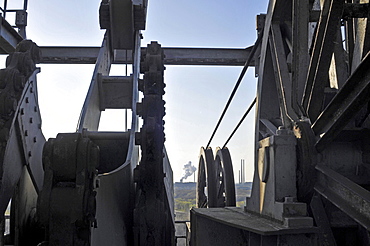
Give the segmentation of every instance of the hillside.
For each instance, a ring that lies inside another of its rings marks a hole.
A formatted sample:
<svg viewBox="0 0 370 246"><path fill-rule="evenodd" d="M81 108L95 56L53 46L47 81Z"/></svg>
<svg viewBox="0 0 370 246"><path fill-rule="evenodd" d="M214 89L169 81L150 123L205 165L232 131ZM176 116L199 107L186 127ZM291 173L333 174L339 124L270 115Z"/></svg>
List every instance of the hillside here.
<svg viewBox="0 0 370 246"><path fill-rule="evenodd" d="M177 221L190 220L190 216L189 212L191 208L196 206L196 183L192 182L186 182L182 183L177 181L174 185L175 212ZM250 195L252 184L252 182L248 182L241 184L236 184L236 196L237 206L242 207L244 206L246 197Z"/></svg>

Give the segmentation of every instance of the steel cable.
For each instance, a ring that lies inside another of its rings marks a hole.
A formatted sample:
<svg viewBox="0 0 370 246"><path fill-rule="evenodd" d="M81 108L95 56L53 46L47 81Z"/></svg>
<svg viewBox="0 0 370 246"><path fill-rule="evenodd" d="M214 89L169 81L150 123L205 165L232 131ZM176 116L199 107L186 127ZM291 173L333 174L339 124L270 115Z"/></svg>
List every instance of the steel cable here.
<svg viewBox="0 0 370 246"><path fill-rule="evenodd" d="M208 148L212 140L219 127L219 126L223 119L227 110L230 105L232 100L235 95L238 88L251 62L258 47L261 42L263 34L263 30L262 30L259 35L255 43L247 60L240 74L238 79L230 96L220 117L213 132L209 141L206 147L206 149Z"/></svg>
<svg viewBox="0 0 370 246"><path fill-rule="evenodd" d="M225 148L226 146L233 136L243 122L246 117L249 113L255 104L256 102L256 96L253 101L250 105L249 107L241 119L238 124L233 131L225 143L222 148Z"/></svg>

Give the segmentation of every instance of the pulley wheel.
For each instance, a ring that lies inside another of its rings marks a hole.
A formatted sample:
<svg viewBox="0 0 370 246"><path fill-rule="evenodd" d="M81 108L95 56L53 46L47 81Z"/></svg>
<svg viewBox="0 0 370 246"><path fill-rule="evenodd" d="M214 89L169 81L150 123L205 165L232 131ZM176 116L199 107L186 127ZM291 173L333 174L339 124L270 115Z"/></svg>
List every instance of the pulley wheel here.
<svg viewBox="0 0 370 246"><path fill-rule="evenodd" d="M216 154L214 164L216 171L216 183L217 203L217 207L236 206L235 184L234 179L232 162L228 148L222 148L222 149L218 147L216 150Z"/></svg>
<svg viewBox="0 0 370 246"><path fill-rule="evenodd" d="M217 206L216 179L216 174L214 166L214 158L213 153L211 148L205 149L203 146L200 151L198 170L198 179L196 193L196 203L198 208L215 207Z"/></svg>

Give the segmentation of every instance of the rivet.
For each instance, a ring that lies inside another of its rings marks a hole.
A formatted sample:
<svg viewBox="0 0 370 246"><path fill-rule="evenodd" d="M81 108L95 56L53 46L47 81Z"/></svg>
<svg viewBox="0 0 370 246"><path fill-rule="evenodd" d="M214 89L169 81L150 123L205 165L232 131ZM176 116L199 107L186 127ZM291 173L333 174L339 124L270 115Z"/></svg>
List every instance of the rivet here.
<svg viewBox="0 0 370 246"><path fill-rule="evenodd" d="M37 142L37 138L35 136L33 139L34 144L35 143Z"/></svg>
<svg viewBox="0 0 370 246"><path fill-rule="evenodd" d="M34 123L33 122L33 118L31 117L29 121L30 124Z"/></svg>
<svg viewBox="0 0 370 246"><path fill-rule="evenodd" d="M26 135L24 136L28 136L28 130L25 130L24 134Z"/></svg>
<svg viewBox="0 0 370 246"><path fill-rule="evenodd" d="M28 153L29 158L30 157L32 156L32 152L30 150Z"/></svg>
<svg viewBox="0 0 370 246"><path fill-rule="evenodd" d="M34 112L37 112L38 111L37 106L34 106Z"/></svg>
<svg viewBox="0 0 370 246"><path fill-rule="evenodd" d="M25 99L26 104L27 103L29 103L29 98L27 96Z"/></svg>
<svg viewBox="0 0 370 246"><path fill-rule="evenodd" d="M24 115L24 108L21 108L21 115Z"/></svg>

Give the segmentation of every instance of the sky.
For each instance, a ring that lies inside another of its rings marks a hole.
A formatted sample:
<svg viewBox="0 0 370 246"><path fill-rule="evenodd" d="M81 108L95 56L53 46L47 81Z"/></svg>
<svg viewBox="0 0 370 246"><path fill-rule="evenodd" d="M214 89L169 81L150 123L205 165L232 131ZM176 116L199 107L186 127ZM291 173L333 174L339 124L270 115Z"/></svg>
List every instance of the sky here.
<svg viewBox="0 0 370 246"><path fill-rule="evenodd" d="M167 151L174 174L174 181L179 181L184 174L183 166L190 161L197 167L200 147L206 145L243 67L197 66L166 66L165 74L166 92L164 99L166 103L165 130ZM236 0L232 2L225 0L149 0L146 29L143 33L142 47L153 41L157 41L164 47L204 47L227 48L245 48L252 45L256 39L256 15L267 12L267 0ZM27 38L31 39L40 46L101 46L104 30L100 30L98 18L99 0L28 0L28 15ZM82 106L92 77L94 65L40 65L41 72L38 76L38 91L43 132L46 138L54 138L58 133L75 131ZM222 146L256 95L256 81L254 68L250 68L241 85L215 137L210 146L214 149L218 146ZM245 159L246 180L252 180L253 171L254 113L253 109L228 146L232 157L235 179L237 183L241 159ZM103 112L99 130L108 130L115 131L124 130L125 120L123 110L108 110ZM125 65L113 65L111 75L125 75ZM24 2L20 0L8 0L8 9L21 7ZM183 181L190 182L194 180L193 176ZM12 23L12 16L8 15L8 20ZM1 68L5 67L3 56ZM1 7L4 1L0 1Z"/></svg>

